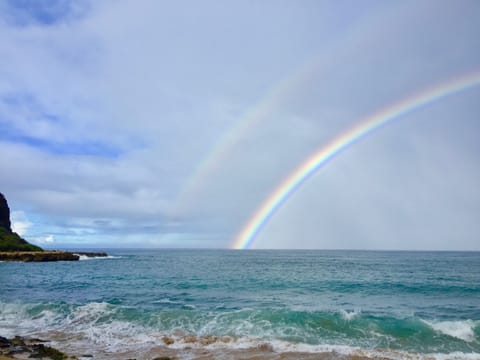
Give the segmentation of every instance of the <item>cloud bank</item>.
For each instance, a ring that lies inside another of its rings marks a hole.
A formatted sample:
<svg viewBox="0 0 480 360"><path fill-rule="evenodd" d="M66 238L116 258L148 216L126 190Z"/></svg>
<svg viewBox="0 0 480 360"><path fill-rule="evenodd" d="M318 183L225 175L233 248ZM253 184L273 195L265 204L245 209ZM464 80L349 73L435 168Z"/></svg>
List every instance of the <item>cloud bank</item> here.
<svg viewBox="0 0 480 360"><path fill-rule="evenodd" d="M480 68L480 52L477 45L480 7L476 1L461 1L461 6L447 2L364 3L345 7L338 3L234 2L227 5L215 1L168 4L154 1L70 1L36 2L28 6L5 0L0 7L0 187L14 210L23 213L31 224L25 234L34 239L55 240L55 246L202 247L229 247L239 230L272 189L307 156L360 119L423 88ZM478 153L479 89L473 89L416 112L339 156L302 188L259 234L254 246L261 248L296 248L478 249L480 203ZM244 130L238 131L231 141L221 141L258 109L258 117ZM198 177L207 158L215 165Z"/></svg>

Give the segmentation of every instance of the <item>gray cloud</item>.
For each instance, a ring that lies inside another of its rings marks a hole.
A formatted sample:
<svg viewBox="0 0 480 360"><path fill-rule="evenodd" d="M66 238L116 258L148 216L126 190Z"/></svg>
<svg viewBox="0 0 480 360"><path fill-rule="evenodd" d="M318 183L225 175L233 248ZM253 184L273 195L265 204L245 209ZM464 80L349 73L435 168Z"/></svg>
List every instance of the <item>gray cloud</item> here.
<svg viewBox="0 0 480 360"><path fill-rule="evenodd" d="M31 224L29 235L43 239L54 234L55 245L68 244L131 246L228 246L239 229L272 189L312 152L362 118L425 87L479 68L480 58L477 43L479 5L474 1L463 1L461 6L447 2L389 4L372 2L347 7L331 3L257 3L183 2L172 4L153 1L88 2L55 2L53 7L7 8L9 18L0 23L0 137L0 186L16 210L25 212ZM480 199L475 187L480 172L475 157L479 149L473 134L478 134L478 88L421 110L346 151L303 187L261 232L255 245L261 247L474 248ZM270 94L271 108L227 149L210 174L197 183L194 192L181 199L184 190L220 139ZM275 93L281 83L286 89Z"/></svg>

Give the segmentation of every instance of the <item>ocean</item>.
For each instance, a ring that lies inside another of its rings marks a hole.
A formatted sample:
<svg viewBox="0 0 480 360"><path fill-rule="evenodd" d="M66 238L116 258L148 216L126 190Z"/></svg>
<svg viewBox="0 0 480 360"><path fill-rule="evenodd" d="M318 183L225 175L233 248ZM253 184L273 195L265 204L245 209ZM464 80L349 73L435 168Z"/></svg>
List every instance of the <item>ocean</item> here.
<svg viewBox="0 0 480 360"><path fill-rule="evenodd" d="M334 358L431 359L480 359L480 252L424 252L285 250L107 250L109 257L73 262L31 263L0 262L0 336L11 337L17 335L51 340L53 346L84 359L150 359L163 354L183 359L295 359Z"/></svg>

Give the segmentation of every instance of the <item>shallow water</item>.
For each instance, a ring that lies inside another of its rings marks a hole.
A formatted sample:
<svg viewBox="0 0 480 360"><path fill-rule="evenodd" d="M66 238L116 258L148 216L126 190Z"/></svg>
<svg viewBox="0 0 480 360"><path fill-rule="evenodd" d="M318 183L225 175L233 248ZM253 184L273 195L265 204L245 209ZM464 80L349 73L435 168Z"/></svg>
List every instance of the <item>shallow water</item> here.
<svg viewBox="0 0 480 360"><path fill-rule="evenodd" d="M183 351L186 357L206 357L208 352L234 358L237 351L260 351L263 358L291 352L313 354L323 353L396 358L408 357L465 358L480 359L480 252L390 252L368 251L267 251L183 250L128 251L110 250L111 258L72 262L44 263L0 263L0 336L23 335L50 338L60 347L78 354L87 352L95 354L96 358L109 358L110 354L151 358L153 349L160 346L163 353ZM165 344L168 338L174 343Z"/></svg>

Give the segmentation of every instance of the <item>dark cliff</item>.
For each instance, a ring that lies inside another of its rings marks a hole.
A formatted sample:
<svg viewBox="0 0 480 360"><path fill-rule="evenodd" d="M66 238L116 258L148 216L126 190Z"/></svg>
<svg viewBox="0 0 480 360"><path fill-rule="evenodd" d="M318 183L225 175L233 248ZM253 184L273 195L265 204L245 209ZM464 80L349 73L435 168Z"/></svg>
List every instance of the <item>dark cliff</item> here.
<svg viewBox="0 0 480 360"><path fill-rule="evenodd" d="M9 232L11 232L10 211L8 204L6 199L2 193L0 193L0 227L1 227L5 229Z"/></svg>

